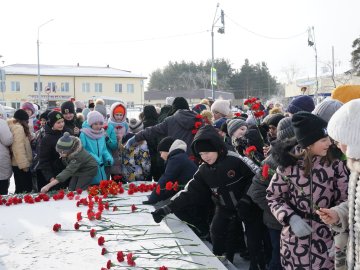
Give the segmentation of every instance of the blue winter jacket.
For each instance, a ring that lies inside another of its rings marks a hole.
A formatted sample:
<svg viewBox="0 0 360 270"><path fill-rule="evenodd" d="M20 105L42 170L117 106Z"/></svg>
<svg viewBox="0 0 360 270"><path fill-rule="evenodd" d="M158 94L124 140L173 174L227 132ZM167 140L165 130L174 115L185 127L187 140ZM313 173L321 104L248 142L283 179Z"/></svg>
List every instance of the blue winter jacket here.
<svg viewBox="0 0 360 270"><path fill-rule="evenodd" d="M193 161L190 160L186 152L187 146L185 142L181 140L175 140L169 149L169 153L168 158L165 164L165 171L158 181L158 185L160 185L160 194L157 194L155 188L152 192L149 198L149 203L153 204L171 197L177 193L177 191L171 190L170 191L166 190L166 183L170 181L174 183L177 181L180 187L184 187L192 178L198 168Z"/></svg>
<svg viewBox="0 0 360 270"><path fill-rule="evenodd" d="M88 151L95 159L97 161L98 167L98 172L96 176L92 181L91 184L99 184L101 180L107 180L107 179L104 168L106 166L110 166L113 164L113 160L112 156L107 149L106 143L105 136L102 137L98 139L93 139L88 136L83 132L81 132L80 137L80 139L84 149ZM85 128L90 128L90 127L87 121L85 121L82 126L83 130Z"/></svg>

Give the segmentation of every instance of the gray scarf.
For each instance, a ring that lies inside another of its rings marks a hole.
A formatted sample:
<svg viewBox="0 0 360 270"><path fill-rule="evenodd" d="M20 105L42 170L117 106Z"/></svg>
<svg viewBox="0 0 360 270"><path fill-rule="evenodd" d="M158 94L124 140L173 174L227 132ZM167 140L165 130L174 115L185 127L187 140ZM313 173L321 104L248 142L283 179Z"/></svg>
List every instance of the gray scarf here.
<svg viewBox="0 0 360 270"><path fill-rule="evenodd" d="M99 139L105 136L105 132L104 129L98 130L99 131L95 130L94 130L91 128L82 128L81 131L82 132L87 136L92 139Z"/></svg>

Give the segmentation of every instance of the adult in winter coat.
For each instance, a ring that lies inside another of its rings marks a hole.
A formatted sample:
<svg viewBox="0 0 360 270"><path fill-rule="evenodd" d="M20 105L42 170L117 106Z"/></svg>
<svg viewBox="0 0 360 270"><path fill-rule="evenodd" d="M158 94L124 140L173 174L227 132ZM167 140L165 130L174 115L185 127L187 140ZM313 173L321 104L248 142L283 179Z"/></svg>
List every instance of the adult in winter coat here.
<svg viewBox="0 0 360 270"><path fill-rule="evenodd" d="M195 136L192 146L193 152L202 159L203 162L193 177L186 186L185 189L177 194L172 198L170 203L152 213L155 221L159 223L164 217L171 212L176 213L194 205L200 205L206 203L211 198L216 202L216 210L211 225L211 238L213 246L213 254L220 256L226 253L226 258L231 262L236 251L240 225L237 213L237 208L240 201L246 194L248 188L254 175L250 169L239 157L236 153L228 151L222 140L215 129L209 125L200 128Z"/></svg>
<svg viewBox="0 0 360 270"><path fill-rule="evenodd" d="M173 184L177 181L179 186L184 187L193 176L198 169L196 165L189 159L186 153L187 145L181 140L175 140L171 137L166 137L162 140L161 140L158 146L158 150L165 161L165 172L160 178L158 182L159 190L153 190L146 204L154 204L160 201L165 200L171 197L177 193L177 190L172 189L168 190L166 188L166 184L171 181Z"/></svg>
<svg viewBox="0 0 360 270"><path fill-rule="evenodd" d="M196 113L187 109L181 109L177 110L175 114L166 118L163 122L158 124L154 126L149 127L138 133L132 138L128 140L126 147L130 147L133 143L138 142L145 140L150 140L154 139L158 137L164 137L169 136L175 139L179 139L184 141L187 145L191 145L194 137L193 132L195 128L195 122L199 122L199 120ZM186 154L191 155L191 149L189 147Z"/></svg>
<svg viewBox="0 0 360 270"><path fill-rule="evenodd" d="M105 166L113 166L113 159L111 155L108 151L106 146L105 133L104 129L102 127L104 123L104 118L98 111L93 111L88 114L87 121L84 122L81 132L80 137L81 142L84 148L93 156L96 161L98 165L98 171L96 176L92 180L91 184L99 184L101 180L106 180Z"/></svg>
<svg viewBox="0 0 360 270"><path fill-rule="evenodd" d="M279 166L271 181L267 190L267 197L271 211L278 221L284 226L281 235L281 262L284 269L334 269L334 261L330 254L333 244L333 237L329 227L321 221L315 212L319 207L326 208L337 205L347 199L347 192L348 172L346 166L339 159L331 160L329 156L329 149L331 142L326 129L327 123L319 117L307 112L299 112L292 115L292 123L298 144L293 150L289 150L294 143L284 144L278 155ZM275 147L272 154L275 155L276 149Z"/></svg>
<svg viewBox="0 0 360 270"><path fill-rule="evenodd" d="M341 241L346 250L347 256L346 263L337 260L336 269L360 269L360 241L359 217L360 205L360 136L359 138L360 120L357 116L360 112L360 99L355 99L345 104L333 114L329 122L328 128L330 136L339 143L339 145L343 152L346 153L348 166L351 171L349 183L349 188L348 201L328 209L324 207L319 209L318 213L323 221L327 224L331 224L334 231L341 232L340 236L342 237ZM346 233L348 229L348 238Z"/></svg>
<svg viewBox="0 0 360 270"><path fill-rule="evenodd" d="M80 139L74 136L70 136L69 132L65 132L63 136L58 140L56 147L56 151L59 153L66 168L60 173L48 184L40 190L45 193L51 188L57 184L66 181L71 178L69 185L69 190L86 189L90 185L92 180L96 175L98 170L98 166L95 160L82 146Z"/></svg>
<svg viewBox="0 0 360 270"><path fill-rule="evenodd" d="M71 101L67 101L61 104L61 111L63 115L66 129L70 130L70 134L77 136L79 136L81 127L82 127L82 122L76 116L75 106L73 102Z"/></svg>
<svg viewBox="0 0 360 270"><path fill-rule="evenodd" d="M32 181L30 169L31 164L32 160L32 152L30 142L31 136L28 124L29 116L24 110L20 109L15 112L13 119L9 119L7 122L13 136L13 143L11 147L12 155L12 168L14 173L15 187L15 193L31 192L32 188Z"/></svg>
<svg viewBox="0 0 360 270"><path fill-rule="evenodd" d="M40 189L47 184L58 174L65 168L64 164L62 163L59 155L56 150L56 144L59 139L63 136L64 132L69 132L70 130L64 127L64 119L62 113L55 111L53 111L48 114L48 121L45 127L45 135L40 143L39 162L37 174L38 178L38 190L42 190ZM64 182L53 188L56 189L63 188L67 187L68 182Z"/></svg>
<svg viewBox="0 0 360 270"><path fill-rule="evenodd" d="M13 144L13 136L8 125L6 121L6 113L3 106L0 104L0 195L8 195L8 189L10 182L10 178L12 174L11 160L10 151L9 147Z"/></svg>
<svg viewBox="0 0 360 270"><path fill-rule="evenodd" d="M162 138L153 138L146 141L148 146L151 159L151 175L154 180L154 181L158 181L160 177L164 171L164 163L162 159L160 157L159 153L157 149L158 144ZM154 106L152 105L146 105L143 111L144 115L143 124L144 130L145 128L154 126L158 124L158 115Z"/></svg>

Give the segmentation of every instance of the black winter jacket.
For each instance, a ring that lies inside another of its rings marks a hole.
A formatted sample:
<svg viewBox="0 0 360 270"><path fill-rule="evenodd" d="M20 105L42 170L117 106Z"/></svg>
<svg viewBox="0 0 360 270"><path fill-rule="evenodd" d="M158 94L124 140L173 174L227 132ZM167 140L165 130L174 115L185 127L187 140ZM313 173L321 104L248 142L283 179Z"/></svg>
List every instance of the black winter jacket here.
<svg viewBox="0 0 360 270"><path fill-rule="evenodd" d="M220 207L235 211L239 201L242 197L246 195L247 190L251 183L251 180L254 174L248 166L239 158L238 154L227 150L224 143L214 128L208 125L201 128L195 136L192 146L195 155L199 155L195 151L195 146L198 141L203 140L207 141L217 148L219 156L216 162L211 165L204 163L200 165L199 169L195 174L193 178L187 185L184 190L175 195L168 206L175 213L183 208L198 204L203 204L212 197L216 204Z"/></svg>

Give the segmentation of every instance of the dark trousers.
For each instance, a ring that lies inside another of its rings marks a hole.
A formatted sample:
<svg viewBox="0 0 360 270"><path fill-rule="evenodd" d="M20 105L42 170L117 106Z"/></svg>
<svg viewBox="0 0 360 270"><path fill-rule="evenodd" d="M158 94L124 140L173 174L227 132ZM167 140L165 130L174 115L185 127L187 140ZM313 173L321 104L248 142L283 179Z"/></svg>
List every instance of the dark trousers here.
<svg viewBox="0 0 360 270"><path fill-rule="evenodd" d="M8 189L10 184L10 180L8 179L4 179L6 180L0 180L0 195L7 195L8 193Z"/></svg>
<svg viewBox="0 0 360 270"><path fill-rule="evenodd" d="M239 245L238 240L240 236L240 228L242 225L239 219L238 219L236 211L229 210L221 207L216 207L210 230L212 245L213 243L213 253L218 256L221 256L225 253L226 258L231 262L233 261L234 255L237 250Z"/></svg>
<svg viewBox="0 0 360 270"><path fill-rule="evenodd" d="M30 170L29 170L26 172L20 169L16 166L12 166L13 170L15 183L15 193L28 193L32 191L32 176Z"/></svg>
<svg viewBox="0 0 360 270"><path fill-rule="evenodd" d="M271 241L272 249L272 254L271 259L269 263L268 270L282 270L282 268L280 258L280 242L281 230L279 230L268 228L269 233Z"/></svg>
<svg viewBox="0 0 360 270"><path fill-rule="evenodd" d="M189 227L201 238L207 235L209 231L208 218L208 213L205 209L206 209L206 206L194 206L192 207L186 208L181 211L177 211L174 213L180 220L184 221L190 225Z"/></svg>

